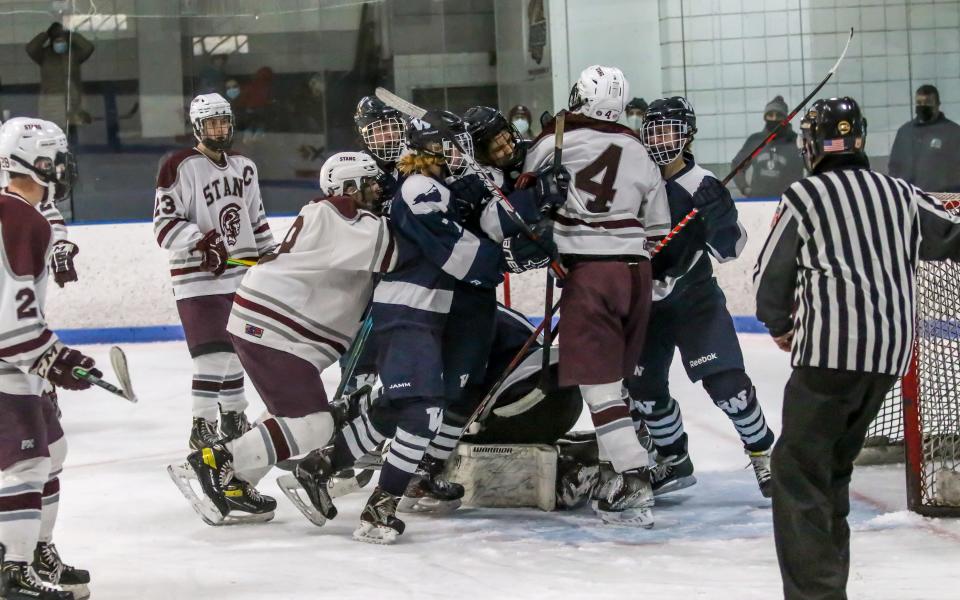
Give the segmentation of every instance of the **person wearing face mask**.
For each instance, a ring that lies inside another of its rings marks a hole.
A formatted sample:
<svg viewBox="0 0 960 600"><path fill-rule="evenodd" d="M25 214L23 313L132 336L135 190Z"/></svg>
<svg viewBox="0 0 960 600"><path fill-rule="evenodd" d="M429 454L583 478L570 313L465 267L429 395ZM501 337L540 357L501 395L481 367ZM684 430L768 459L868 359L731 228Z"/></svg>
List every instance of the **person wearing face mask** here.
<svg viewBox="0 0 960 600"><path fill-rule="evenodd" d="M927 84L917 88L915 99L915 118L900 127L896 135L890 154L888 170L891 176L901 178L925 191L936 192L949 192L960 191L960 126L946 117L940 110L939 92L935 86Z"/></svg>
<svg viewBox="0 0 960 600"><path fill-rule="evenodd" d="M643 120L649 104L642 98L634 98L626 105L625 112L625 124L640 136L643 125Z"/></svg>
<svg viewBox="0 0 960 600"><path fill-rule="evenodd" d="M751 163L749 167L736 175L734 180L738 188L745 197L778 197L786 187L803 176L803 163L797 147L797 134L788 123ZM782 96L778 95L764 107L764 129L749 136L740 150L732 160L731 166L737 165L742 159L748 155L777 127L778 123L785 119L789 109Z"/></svg>
<svg viewBox="0 0 960 600"><path fill-rule="evenodd" d="M508 112L508 118L511 123L516 129L523 139L530 139L533 137L531 127L532 119L532 115L529 109L523 105L516 105Z"/></svg>
<svg viewBox="0 0 960 600"><path fill-rule="evenodd" d="M64 128L85 123L89 117L82 109L82 91L81 64L88 60L94 51L94 45L80 34L66 30L60 23L55 22L45 31L38 33L26 46L26 51L30 58L40 66L40 94L38 104L38 112L41 118L54 122Z"/></svg>

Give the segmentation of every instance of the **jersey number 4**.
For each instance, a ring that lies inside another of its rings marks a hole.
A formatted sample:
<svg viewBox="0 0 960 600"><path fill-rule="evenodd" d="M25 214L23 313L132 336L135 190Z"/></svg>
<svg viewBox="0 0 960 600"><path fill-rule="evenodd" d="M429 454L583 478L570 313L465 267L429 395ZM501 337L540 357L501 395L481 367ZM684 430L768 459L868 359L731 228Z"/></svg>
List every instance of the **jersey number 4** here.
<svg viewBox="0 0 960 600"><path fill-rule="evenodd" d="M594 197L584 205L592 213L607 213L615 197L616 193L614 186L619 168L622 152L622 148L611 143L598 158L576 173L574 179L574 187Z"/></svg>

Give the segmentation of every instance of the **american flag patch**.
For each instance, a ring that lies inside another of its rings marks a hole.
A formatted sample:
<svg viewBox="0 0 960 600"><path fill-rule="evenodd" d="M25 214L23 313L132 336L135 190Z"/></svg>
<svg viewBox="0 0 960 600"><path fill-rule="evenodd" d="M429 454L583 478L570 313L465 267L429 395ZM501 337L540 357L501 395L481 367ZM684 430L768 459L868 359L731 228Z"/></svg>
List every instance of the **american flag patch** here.
<svg viewBox="0 0 960 600"><path fill-rule="evenodd" d="M262 338L264 332L263 328L250 324L245 324L245 334L258 338Z"/></svg>
<svg viewBox="0 0 960 600"><path fill-rule="evenodd" d="M840 152L846 150L845 140L842 138L835 138L837 139L825 140L823 143L823 148L824 152Z"/></svg>

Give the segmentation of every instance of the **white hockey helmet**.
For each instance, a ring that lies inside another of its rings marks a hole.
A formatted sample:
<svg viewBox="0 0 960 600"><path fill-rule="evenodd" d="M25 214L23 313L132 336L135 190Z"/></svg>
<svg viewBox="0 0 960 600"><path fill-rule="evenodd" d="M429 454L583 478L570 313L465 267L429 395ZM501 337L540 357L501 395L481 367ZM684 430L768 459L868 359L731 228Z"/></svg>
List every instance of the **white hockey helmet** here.
<svg viewBox="0 0 960 600"><path fill-rule="evenodd" d="M234 127L234 119L231 106L227 100L217 93L197 95L191 102L189 110L189 117L196 140L212 150L219 151L228 149L232 142ZM216 117L229 117L229 129L225 136L210 137L205 135L203 124L205 120Z"/></svg>
<svg viewBox="0 0 960 600"><path fill-rule="evenodd" d="M360 190L364 179L373 179L382 174L374 158L363 152L341 152L333 155L325 161L321 168L319 180L321 190L331 196L344 194L345 183L352 182L356 189Z"/></svg>
<svg viewBox="0 0 960 600"><path fill-rule="evenodd" d="M59 126L51 122L35 118L18 117L6 121L0 128L0 171L28 175L37 183L47 188L51 193L53 199L60 200L67 197L77 177L77 168L75 160L69 149L66 136Z"/></svg>
<svg viewBox="0 0 960 600"><path fill-rule="evenodd" d="M589 117L601 120L614 122L618 120L629 98L629 85L620 68L594 65L583 70L571 90L569 98L569 109L573 112L582 114Z"/></svg>

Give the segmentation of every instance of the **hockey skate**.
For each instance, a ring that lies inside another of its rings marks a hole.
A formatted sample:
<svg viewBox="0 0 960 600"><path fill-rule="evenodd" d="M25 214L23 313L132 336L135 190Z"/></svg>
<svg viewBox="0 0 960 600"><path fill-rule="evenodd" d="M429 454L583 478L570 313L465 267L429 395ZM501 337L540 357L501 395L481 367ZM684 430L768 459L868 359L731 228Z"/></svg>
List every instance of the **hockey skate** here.
<svg viewBox="0 0 960 600"><path fill-rule="evenodd" d="M241 522L267 522L274 518L277 501L272 497L262 494L251 484L235 477L224 489L224 496L230 509L229 517ZM238 512L247 514L237 515Z"/></svg>
<svg viewBox="0 0 960 600"><path fill-rule="evenodd" d="M224 440L232 440L240 437L251 429L251 425L243 411L220 411L220 437Z"/></svg>
<svg viewBox="0 0 960 600"><path fill-rule="evenodd" d="M460 507L465 490L461 484L448 481L441 478L444 466L444 462L432 456L424 455L417 472L408 485L397 507L397 511L407 513L450 512Z"/></svg>
<svg viewBox="0 0 960 600"><path fill-rule="evenodd" d="M746 452L749 458L754 471L761 494L766 498L772 497L772 475L770 467L771 455L769 450L755 452L749 451Z"/></svg>
<svg viewBox="0 0 960 600"><path fill-rule="evenodd" d="M618 476L611 463L607 461L599 462L598 474L593 488L590 495L590 503L593 510L597 511L599 501L606 496L611 484Z"/></svg>
<svg viewBox="0 0 960 600"><path fill-rule="evenodd" d="M52 585L58 585L64 590L73 593L76 600L84 600L90 597L89 585L90 581L90 576L89 572L63 563L54 544L50 543L38 542L34 554L33 568L41 580Z"/></svg>
<svg viewBox="0 0 960 600"><path fill-rule="evenodd" d="M354 540L377 544L391 544L396 540L396 536L402 534L405 528L405 523L395 516L397 505L399 498L384 491L378 486L368 500L361 514L361 525L353 534Z"/></svg>
<svg viewBox="0 0 960 600"><path fill-rule="evenodd" d="M557 455L557 479L556 486L557 508L571 510L581 507L590 499L592 490L596 488L599 477L599 462L595 434L591 437L581 437L575 433L556 442Z"/></svg>
<svg viewBox="0 0 960 600"><path fill-rule="evenodd" d="M645 468L624 471L608 482L601 497L597 501L595 511L606 524L622 526L639 526L645 528L652 528L654 524L652 509L654 505L654 497L650 481L650 471Z"/></svg>
<svg viewBox="0 0 960 600"><path fill-rule="evenodd" d="M684 453L680 455L673 455L657 456L655 461L651 466L651 486L655 496L663 495L693 486L697 483L692 462L688 454Z"/></svg>
<svg viewBox="0 0 960 600"><path fill-rule="evenodd" d="M31 565L25 562L7 562L3 560L2 544L0 547L0 598L7 600L74 600L75 596L71 592L62 590L40 579Z"/></svg>
<svg viewBox="0 0 960 600"><path fill-rule="evenodd" d="M216 422L207 420L200 417L194 417L189 442L189 447L193 450L199 450L202 448L211 446L215 444L219 441L219 436L218 427Z"/></svg>

